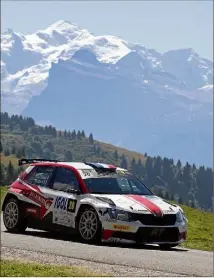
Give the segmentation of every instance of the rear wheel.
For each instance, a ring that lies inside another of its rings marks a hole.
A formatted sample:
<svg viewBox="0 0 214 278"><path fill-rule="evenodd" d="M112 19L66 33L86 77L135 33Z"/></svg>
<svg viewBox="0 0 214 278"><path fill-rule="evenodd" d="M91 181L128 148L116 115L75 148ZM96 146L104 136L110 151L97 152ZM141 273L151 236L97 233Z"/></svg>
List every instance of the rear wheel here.
<svg viewBox="0 0 214 278"><path fill-rule="evenodd" d="M20 233L25 231L27 227L27 225L22 212L21 207L17 199L13 198L11 198L6 201L6 202L3 213L3 221L6 228L9 232Z"/></svg>
<svg viewBox="0 0 214 278"><path fill-rule="evenodd" d="M168 250L174 247L178 246L178 244L160 244L159 247L160 245L160 249L164 250Z"/></svg>
<svg viewBox="0 0 214 278"><path fill-rule="evenodd" d="M102 231L101 224L99 220L99 218L96 212L93 208L87 207L82 210L78 218L77 225L78 233L81 241L87 243L100 243L101 241L102 235Z"/></svg>

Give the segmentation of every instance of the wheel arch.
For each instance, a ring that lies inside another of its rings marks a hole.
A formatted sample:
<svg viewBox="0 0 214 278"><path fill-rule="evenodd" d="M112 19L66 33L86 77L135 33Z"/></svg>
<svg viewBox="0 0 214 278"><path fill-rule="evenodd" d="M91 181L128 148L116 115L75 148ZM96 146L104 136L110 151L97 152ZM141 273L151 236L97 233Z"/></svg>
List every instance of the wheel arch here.
<svg viewBox="0 0 214 278"><path fill-rule="evenodd" d="M97 213L100 223L102 224L99 213L96 207L94 206L93 205L93 204L92 204L85 203L81 204L78 210L75 221L75 225L78 221L81 213L85 208L90 208L94 210L95 210L96 214Z"/></svg>
<svg viewBox="0 0 214 278"><path fill-rule="evenodd" d="M8 202L6 201L12 198L15 199L19 201L19 203L23 203L24 202L20 200L17 196L18 195L16 195L11 192L9 192L9 194L8 192L4 198L2 205L2 211L4 211L6 203Z"/></svg>

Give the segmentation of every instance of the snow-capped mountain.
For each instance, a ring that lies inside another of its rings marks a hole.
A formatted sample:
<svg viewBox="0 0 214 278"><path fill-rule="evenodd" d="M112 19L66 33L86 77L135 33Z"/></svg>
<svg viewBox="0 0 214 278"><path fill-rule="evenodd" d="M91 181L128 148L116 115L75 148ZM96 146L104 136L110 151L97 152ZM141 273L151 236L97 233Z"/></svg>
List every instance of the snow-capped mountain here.
<svg viewBox="0 0 214 278"><path fill-rule="evenodd" d="M1 35L2 51L1 59L2 110L11 113L22 113L28 116L32 116L39 122L50 122L58 128L81 128L92 132L97 138L114 143L121 142L122 146L152 154L159 154L192 161L198 163L212 164L211 144L212 138L213 62L201 57L191 49L172 50L163 54L138 44L134 44L113 36L97 36L67 21L59 21L45 29L30 35L25 35L8 30ZM64 103L63 115L56 115L57 106L63 95L68 101ZM81 103L83 113L79 114L80 106L73 107L72 103ZM101 114L103 126L99 122L92 120ZM52 103L50 108L47 114L47 103ZM66 120L74 117L78 116L73 122ZM118 126L118 121L126 124ZM187 145L182 149L181 142ZM111 135L106 131L111 130ZM114 119L119 119L115 123ZM40 112L38 116L38 107Z"/></svg>
<svg viewBox="0 0 214 278"><path fill-rule="evenodd" d="M82 48L87 48L96 54L96 58L101 62L114 64L127 55L132 51L136 51L137 55L133 52L125 60L129 68L131 68L131 63L139 63L138 58L143 58L137 69L134 64L136 75L141 75L141 70L144 66L144 72L153 69L160 72L165 71L177 78L181 82L185 83L191 89L197 89L208 85L212 85L213 75L213 62L202 58L191 49L176 50L167 52L162 55L154 50L148 49L138 44L133 44L114 36L96 36L84 29L79 28L78 26L67 21L58 21L44 30L40 30L33 34L25 35L8 30L1 35L1 47L2 53L1 58L2 86L2 109L12 113L21 113L30 100L32 96L39 95L46 86L50 68L52 63L57 63L59 59L65 60L69 60L76 51ZM129 69L124 69L129 76ZM148 82L145 75L144 81Z"/></svg>

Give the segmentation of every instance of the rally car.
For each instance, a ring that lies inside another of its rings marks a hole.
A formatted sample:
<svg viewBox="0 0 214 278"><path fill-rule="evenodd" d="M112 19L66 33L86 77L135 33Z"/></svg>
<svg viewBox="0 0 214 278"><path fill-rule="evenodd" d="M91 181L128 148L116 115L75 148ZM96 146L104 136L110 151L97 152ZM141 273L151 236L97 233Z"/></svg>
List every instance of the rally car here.
<svg viewBox="0 0 214 278"><path fill-rule="evenodd" d="M80 240L86 243L95 243L111 239L124 239L146 244L157 244L162 248L166 249L176 246L186 240L187 226L187 220L182 209L178 206L170 203L154 195L143 182L126 170L112 165L98 163L76 162L60 162L55 160L35 159L19 159L19 166L28 164L25 171L12 183L4 199L2 206L4 225L9 232L17 233L24 232L28 227L41 230L68 233L79 236Z"/></svg>

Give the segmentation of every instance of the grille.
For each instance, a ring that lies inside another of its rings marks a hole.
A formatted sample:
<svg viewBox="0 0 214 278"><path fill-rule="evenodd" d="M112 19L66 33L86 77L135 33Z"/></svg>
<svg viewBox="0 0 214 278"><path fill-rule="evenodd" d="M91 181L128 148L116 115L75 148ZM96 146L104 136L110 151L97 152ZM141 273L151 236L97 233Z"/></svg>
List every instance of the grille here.
<svg viewBox="0 0 214 278"><path fill-rule="evenodd" d="M163 242L175 242L180 240L180 237L179 232L177 228L166 228L160 229L162 228L150 228L144 227L146 228L139 228L139 229L136 236L141 240L147 242L156 242L154 241Z"/></svg>
<svg viewBox="0 0 214 278"><path fill-rule="evenodd" d="M132 218L135 221L139 221L143 224L145 225L156 226L165 226L174 225L176 221L176 214L173 214L165 215L162 217L157 217L153 215L147 214L134 214L133 213Z"/></svg>

